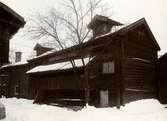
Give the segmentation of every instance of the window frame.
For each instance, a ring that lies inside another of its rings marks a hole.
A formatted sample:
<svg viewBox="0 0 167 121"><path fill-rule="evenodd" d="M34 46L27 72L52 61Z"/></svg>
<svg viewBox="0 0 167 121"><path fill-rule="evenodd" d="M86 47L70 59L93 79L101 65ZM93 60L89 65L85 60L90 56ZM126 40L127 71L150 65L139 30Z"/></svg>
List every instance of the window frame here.
<svg viewBox="0 0 167 121"><path fill-rule="evenodd" d="M102 67L102 73L105 74L114 74L115 72L115 62L113 61L109 61L107 62L103 62Z"/></svg>

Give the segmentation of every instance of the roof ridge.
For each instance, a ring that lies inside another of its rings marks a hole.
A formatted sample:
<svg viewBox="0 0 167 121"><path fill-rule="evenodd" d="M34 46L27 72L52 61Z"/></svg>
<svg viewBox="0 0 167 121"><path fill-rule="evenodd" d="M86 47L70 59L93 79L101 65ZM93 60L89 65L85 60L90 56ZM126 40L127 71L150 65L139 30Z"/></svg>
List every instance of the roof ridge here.
<svg viewBox="0 0 167 121"><path fill-rule="evenodd" d="M0 3L0 7L1 7L6 10L6 11L10 13L20 20L21 22L25 22L23 17L21 16L9 7L3 3L1 1Z"/></svg>

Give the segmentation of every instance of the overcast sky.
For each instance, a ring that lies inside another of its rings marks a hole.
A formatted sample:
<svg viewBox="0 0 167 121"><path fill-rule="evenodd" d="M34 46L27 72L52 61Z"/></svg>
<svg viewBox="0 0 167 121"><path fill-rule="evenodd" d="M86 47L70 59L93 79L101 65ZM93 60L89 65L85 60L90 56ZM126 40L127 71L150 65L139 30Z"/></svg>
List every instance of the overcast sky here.
<svg viewBox="0 0 167 121"><path fill-rule="evenodd" d="M160 54L167 52L167 4L167 0L104 0L110 4L112 11L112 18L123 23L130 23L135 21L143 17L145 17L148 23L148 24L161 48L161 50ZM35 11L41 12L45 12L49 6L54 6L56 7L59 2L58 0L2 0L0 1L4 3L7 5L19 14L25 18L30 18L31 16L30 15ZM26 57L30 52L35 43L35 42L31 40L27 40L27 39L21 36L21 32L19 31L13 38L11 41L10 46L12 48L16 48L19 52L19 50L24 52L24 56Z"/></svg>

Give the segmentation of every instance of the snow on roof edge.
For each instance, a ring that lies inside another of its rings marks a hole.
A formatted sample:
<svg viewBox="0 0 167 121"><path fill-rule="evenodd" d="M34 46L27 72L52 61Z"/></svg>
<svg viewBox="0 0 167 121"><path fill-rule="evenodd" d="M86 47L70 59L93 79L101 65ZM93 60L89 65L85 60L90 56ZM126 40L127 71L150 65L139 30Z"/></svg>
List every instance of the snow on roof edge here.
<svg viewBox="0 0 167 121"><path fill-rule="evenodd" d="M72 67L72 65L70 61L66 61L64 62L58 63L46 65L42 65L35 67L32 69L26 72L27 74L40 72L53 71L60 70L71 69ZM78 67L82 67L83 65L82 60L80 59L75 59L74 62L75 62L75 66ZM86 66L94 57L92 58L87 57L88 58L84 58L84 62Z"/></svg>
<svg viewBox="0 0 167 121"><path fill-rule="evenodd" d="M22 62L18 62L13 64L6 64L0 67L0 69L3 68L16 66L28 64L28 62L26 61L20 61Z"/></svg>
<svg viewBox="0 0 167 121"><path fill-rule="evenodd" d="M52 50L46 52L38 56L31 58L26 61L28 61L38 58L48 55L57 51L56 49L52 49Z"/></svg>

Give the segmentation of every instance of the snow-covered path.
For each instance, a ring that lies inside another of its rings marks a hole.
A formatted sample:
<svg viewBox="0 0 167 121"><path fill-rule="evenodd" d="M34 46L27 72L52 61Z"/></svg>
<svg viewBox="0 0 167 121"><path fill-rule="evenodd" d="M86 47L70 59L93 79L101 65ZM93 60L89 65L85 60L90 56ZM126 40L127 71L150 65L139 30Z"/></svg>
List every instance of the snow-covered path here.
<svg viewBox="0 0 167 121"><path fill-rule="evenodd" d="M151 99L147 100L142 100L134 102L128 104L124 107L119 110L115 108L97 108L88 106L88 107L76 112L65 108L61 108L53 106L32 104L32 100L21 99L11 98L7 99L3 98L4 99L0 99L0 103L1 101L6 107L7 115L8 116L4 119L0 121L167 121L167 109L156 100Z"/></svg>

